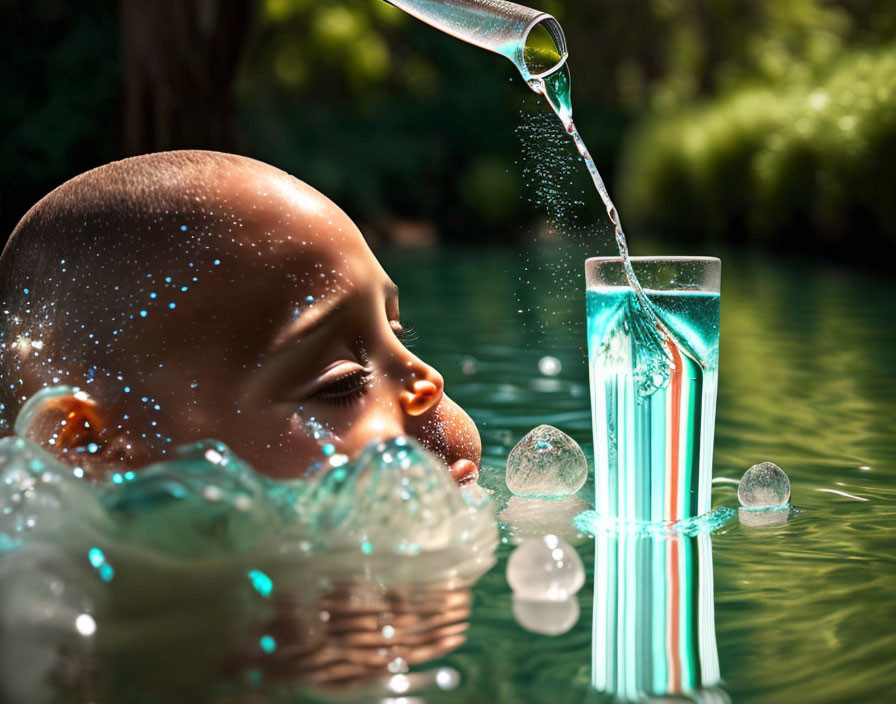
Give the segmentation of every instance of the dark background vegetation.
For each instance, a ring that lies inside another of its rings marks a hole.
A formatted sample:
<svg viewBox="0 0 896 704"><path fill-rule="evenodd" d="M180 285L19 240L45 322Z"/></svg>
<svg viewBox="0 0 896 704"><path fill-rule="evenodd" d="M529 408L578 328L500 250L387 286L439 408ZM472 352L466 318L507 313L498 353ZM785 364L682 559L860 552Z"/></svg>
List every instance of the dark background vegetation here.
<svg viewBox="0 0 896 704"><path fill-rule="evenodd" d="M0 43L4 50L0 104L0 219L7 235L27 208L56 185L88 168L128 155L173 148L214 148L246 154L279 166L316 186L342 205L372 239L402 242L521 242L546 231L539 221L571 211L546 206L544 191L563 192L568 177L573 219L598 221L600 209L575 168L571 148L538 149L558 136L509 61L443 35L378 0L0 0ZM561 21L570 42L575 117L617 199L628 228L687 243L755 243L763 247L855 256L860 245L875 252L896 250L896 3L869 0L532 0Z"/></svg>

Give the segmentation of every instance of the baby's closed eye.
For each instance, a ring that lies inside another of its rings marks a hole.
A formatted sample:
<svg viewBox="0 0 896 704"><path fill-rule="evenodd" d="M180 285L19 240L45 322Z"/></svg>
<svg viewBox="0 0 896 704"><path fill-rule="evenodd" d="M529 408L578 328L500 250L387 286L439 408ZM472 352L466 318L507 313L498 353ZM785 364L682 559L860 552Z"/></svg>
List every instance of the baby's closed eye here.
<svg viewBox="0 0 896 704"><path fill-rule="evenodd" d="M413 324L409 321L404 322L396 320L392 320L390 325L397 338L401 341L404 346L408 348L412 347L418 341L419 336Z"/></svg>
<svg viewBox="0 0 896 704"><path fill-rule="evenodd" d="M353 363L341 364L330 373L324 376L313 392L308 396L308 400L316 400L346 405L357 401L365 392L370 383L372 375L371 370Z"/></svg>

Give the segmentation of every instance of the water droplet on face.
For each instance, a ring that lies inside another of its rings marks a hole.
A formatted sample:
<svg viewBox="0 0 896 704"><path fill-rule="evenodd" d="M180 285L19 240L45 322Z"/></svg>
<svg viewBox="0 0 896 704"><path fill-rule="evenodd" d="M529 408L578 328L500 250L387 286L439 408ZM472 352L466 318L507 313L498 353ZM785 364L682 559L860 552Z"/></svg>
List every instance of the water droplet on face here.
<svg viewBox="0 0 896 704"><path fill-rule="evenodd" d="M329 462L330 466L335 468L340 467L346 464L349 460L348 456L344 454L340 453L335 453L329 457Z"/></svg>
<svg viewBox="0 0 896 704"><path fill-rule="evenodd" d="M273 653L277 648L276 641L273 636L267 635L263 635L259 640L259 646L264 653L269 654Z"/></svg>

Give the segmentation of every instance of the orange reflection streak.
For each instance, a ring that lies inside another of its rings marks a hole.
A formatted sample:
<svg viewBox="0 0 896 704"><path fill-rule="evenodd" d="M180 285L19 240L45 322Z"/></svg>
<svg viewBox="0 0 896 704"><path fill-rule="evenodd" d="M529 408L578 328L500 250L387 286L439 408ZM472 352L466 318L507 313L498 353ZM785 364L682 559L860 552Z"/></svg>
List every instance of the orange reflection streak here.
<svg viewBox="0 0 896 704"><path fill-rule="evenodd" d="M670 473L670 520L680 520L678 501L679 497L679 471L681 408L681 399L683 366L680 351L671 339L666 343L673 357L673 366L670 379L671 410L670 414L671 436L670 460L671 464Z"/></svg>

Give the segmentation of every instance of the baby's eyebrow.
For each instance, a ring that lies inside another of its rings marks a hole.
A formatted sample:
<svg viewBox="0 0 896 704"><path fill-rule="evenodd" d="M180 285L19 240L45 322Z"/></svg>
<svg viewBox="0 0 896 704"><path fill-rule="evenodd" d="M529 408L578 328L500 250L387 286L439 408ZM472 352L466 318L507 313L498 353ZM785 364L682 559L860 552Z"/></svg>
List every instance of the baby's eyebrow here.
<svg viewBox="0 0 896 704"><path fill-rule="evenodd" d="M323 326L335 315L345 308L345 296L335 299L328 299L305 310L277 333L269 348L269 354L278 352L291 342L308 336Z"/></svg>
<svg viewBox="0 0 896 704"><path fill-rule="evenodd" d="M394 297L399 297L399 288L394 282L388 281L385 286L386 298Z"/></svg>

